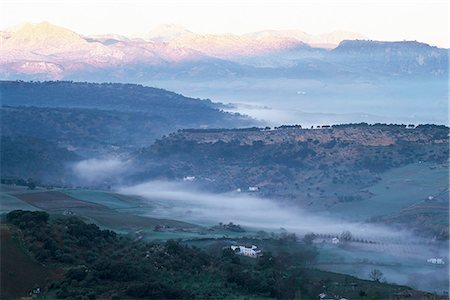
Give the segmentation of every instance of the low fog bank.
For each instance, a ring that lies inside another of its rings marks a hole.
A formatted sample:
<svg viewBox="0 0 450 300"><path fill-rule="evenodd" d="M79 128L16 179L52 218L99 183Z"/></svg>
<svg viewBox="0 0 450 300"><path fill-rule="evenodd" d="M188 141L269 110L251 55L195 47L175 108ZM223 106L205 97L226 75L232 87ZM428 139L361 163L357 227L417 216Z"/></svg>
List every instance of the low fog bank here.
<svg viewBox="0 0 450 300"><path fill-rule="evenodd" d="M421 123L413 118L404 118L399 122L398 118L392 118L384 116L373 115L365 113L322 113L306 112L294 109L281 109L264 106L237 103L233 103L231 108L225 110L232 113L238 113L250 116L258 120L262 120L270 127L288 124L296 124L300 123L304 128L308 128L312 126L337 124L358 123L364 122L367 123L411 123Z"/></svg>
<svg viewBox="0 0 450 300"><path fill-rule="evenodd" d="M354 223L316 216L310 213L294 207L284 207L272 200L259 198L248 194L235 193L213 194L203 192L196 189L186 183L157 181L153 181L131 186L118 188L117 193L140 196L152 202L159 201L160 206L147 213L161 217L178 219L211 225L221 222L227 223L231 222L248 227L267 230L277 230L282 227L291 232L302 234L309 232L322 233L332 233L339 234L343 231L348 230L356 237L387 238L397 238L406 236L405 232L394 231L388 228L361 223Z"/></svg>
<svg viewBox="0 0 450 300"><path fill-rule="evenodd" d="M334 77L330 79L323 78L311 79L273 78L240 78L232 80L212 80L208 81L182 80L168 80L152 81L147 84L175 91L187 96L203 98L210 98L217 102L228 103L236 103L235 108L230 111L243 113L255 118L267 121L269 126L278 126L284 124L299 124L306 126L327 124L364 122L371 123L381 122L394 123L411 123L416 124L423 123L448 124L448 80L398 79L344 79L340 80Z"/></svg>
<svg viewBox="0 0 450 300"><path fill-rule="evenodd" d="M338 235L347 230L351 232L354 238L365 239L377 242L373 244L349 242L342 247L318 241L319 253L324 249L324 258L318 258L321 262L316 266L325 270L338 272L369 279L368 275L375 267L382 271L387 282L409 285L417 289L441 293L448 290L448 243L444 242L431 241L420 238L407 231L399 231L389 227L365 223L348 222L331 218L322 217L298 208L284 206L272 200L259 198L251 194L235 193L214 194L206 193L197 189L191 184L184 182L151 181L132 186L116 188L118 193L139 196L148 201L147 211L143 208L142 214L155 217L182 220L208 226L214 225L220 222L226 223L231 222L251 229L277 232L282 228L294 233L301 235L309 232ZM447 265L432 265L426 260L434 257L442 257Z"/></svg>
<svg viewBox="0 0 450 300"><path fill-rule="evenodd" d="M123 178L134 169L132 160L125 158L109 156L111 157L92 158L76 162L72 164L71 168L77 183L83 185L94 185L117 184L123 184Z"/></svg>

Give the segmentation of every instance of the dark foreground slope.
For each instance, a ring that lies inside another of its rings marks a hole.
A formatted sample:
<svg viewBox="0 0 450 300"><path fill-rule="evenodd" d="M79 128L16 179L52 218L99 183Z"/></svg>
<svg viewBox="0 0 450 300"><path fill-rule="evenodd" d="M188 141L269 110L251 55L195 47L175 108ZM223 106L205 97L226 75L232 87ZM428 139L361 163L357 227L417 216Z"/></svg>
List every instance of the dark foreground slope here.
<svg viewBox="0 0 450 300"><path fill-rule="evenodd" d="M39 281L33 286L29 285L28 290L40 288L41 294L47 294L51 298L64 299L68 298L109 299L138 298L153 299L210 298L215 299L248 297L253 298L291 298L315 299L319 293L324 292L331 296L340 296L352 299L360 297L373 297L369 299L387 299L399 295L409 295L409 297L432 297L433 295L415 291L409 288L372 281L360 280L353 277L309 269L306 264L314 257L305 253L314 253L314 249L306 249L301 253L285 253L275 256L268 252L256 259L239 257L230 249L224 249L217 255L209 255L197 248L193 248L171 241L161 244L155 244L132 240L108 230L101 230L95 225L85 223L76 217L51 218L44 212L12 211L6 217L6 225L1 229L2 239L7 239L8 245L2 243L2 259L10 260L17 259L25 254L16 255L18 251L26 251L44 267L28 262L35 272L52 272L63 276L47 276L47 282ZM26 296L26 283L22 284L21 289L12 289L12 282L17 280L10 274L20 272L9 265L2 264L2 277L1 297L6 299ZM14 249L14 242L11 238L11 232L16 232L16 241L23 241L24 250Z"/></svg>

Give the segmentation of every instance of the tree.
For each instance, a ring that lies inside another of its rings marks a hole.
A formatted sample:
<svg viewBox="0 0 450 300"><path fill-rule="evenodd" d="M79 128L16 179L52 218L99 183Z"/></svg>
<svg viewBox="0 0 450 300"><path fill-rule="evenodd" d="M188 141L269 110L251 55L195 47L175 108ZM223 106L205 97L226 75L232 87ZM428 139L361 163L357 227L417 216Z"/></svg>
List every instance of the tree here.
<svg viewBox="0 0 450 300"><path fill-rule="evenodd" d="M315 234L311 232L312 233L307 233L303 238L303 242L307 245L312 245L314 240L316 237L316 235Z"/></svg>
<svg viewBox="0 0 450 300"><path fill-rule="evenodd" d="M348 242L352 240L353 237L350 231L346 230L348 231L343 231L340 236L340 240L345 241L343 242Z"/></svg>
<svg viewBox="0 0 450 300"><path fill-rule="evenodd" d="M373 281L380 282L383 277L383 273L378 269L374 269L370 272L369 276Z"/></svg>
<svg viewBox="0 0 450 300"><path fill-rule="evenodd" d="M36 188L36 184L34 180L31 178L30 177L27 181L27 185L28 189L33 190Z"/></svg>
<svg viewBox="0 0 450 300"><path fill-rule="evenodd" d="M258 258L257 263L258 267L259 267L262 269L266 269L273 268L275 264L275 258L272 254L271 252L265 252L263 255Z"/></svg>

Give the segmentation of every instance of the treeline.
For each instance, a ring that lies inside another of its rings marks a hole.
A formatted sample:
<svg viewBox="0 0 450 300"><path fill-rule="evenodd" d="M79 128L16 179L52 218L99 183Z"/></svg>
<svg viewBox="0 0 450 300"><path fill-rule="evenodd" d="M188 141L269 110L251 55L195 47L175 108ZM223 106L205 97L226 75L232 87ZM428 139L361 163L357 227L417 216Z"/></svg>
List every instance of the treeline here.
<svg viewBox="0 0 450 300"><path fill-rule="evenodd" d="M379 128L395 128L402 129L407 128L428 129L449 129L448 127L444 125L426 124L417 124L419 125L411 124L397 124L389 123L391 124L382 123L378 123L370 124L363 122L359 123L339 124L338 124L330 126L333 128L362 128L366 127Z"/></svg>
<svg viewBox="0 0 450 300"><path fill-rule="evenodd" d="M232 132L244 132L261 131L265 129L270 129L270 127L263 128L259 127L249 127L245 128L220 128L200 129L191 129L193 128L185 129L181 129L177 131L180 133L211 133Z"/></svg>
<svg viewBox="0 0 450 300"><path fill-rule="evenodd" d="M419 125L411 124L377 123L370 124L363 122L359 123L338 124L330 125L320 125L308 127L303 127L299 124L289 125L282 125L273 127L274 130L279 129L309 129L320 128L324 129L335 128L370 128L393 129L407 129L405 128L414 129L448 129L450 128L444 125L426 124L417 124ZM268 126L264 127L259 127L237 128L230 128L232 129L224 128L196 129L182 129L177 132L182 132L192 133L209 133L232 132L237 132L258 131L271 130L272 128Z"/></svg>
<svg viewBox="0 0 450 300"><path fill-rule="evenodd" d="M33 189L35 189L40 183L36 181L32 178L25 179L23 178L11 176L0 176L0 182L1 184L10 185L25 186L32 190Z"/></svg>

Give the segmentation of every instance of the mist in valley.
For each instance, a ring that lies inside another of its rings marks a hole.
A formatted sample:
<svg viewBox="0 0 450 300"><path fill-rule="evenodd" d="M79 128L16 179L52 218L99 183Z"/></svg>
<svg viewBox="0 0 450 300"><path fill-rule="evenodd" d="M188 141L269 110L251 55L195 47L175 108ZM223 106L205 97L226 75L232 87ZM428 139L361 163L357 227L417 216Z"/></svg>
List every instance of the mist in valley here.
<svg viewBox="0 0 450 300"><path fill-rule="evenodd" d="M365 78L343 79L337 78L328 79L250 78L225 79L205 81L183 80L159 80L148 82L148 84L176 91L187 96L202 98L210 98L217 102L232 104L228 111L243 113L255 118L264 120L271 126L278 126L284 124L300 124L308 127L316 125L328 124L365 122L370 123L393 123L418 124L422 123L443 124L448 124L448 106L447 102L448 82L444 79L429 80L415 78L407 79Z"/></svg>
<svg viewBox="0 0 450 300"><path fill-rule="evenodd" d="M330 245L330 241L316 241L320 253L328 258L321 259L319 254L318 268L345 273L368 279L370 271L377 268L383 271L385 281L401 284L407 284L420 289L431 291L446 291L448 280L447 266L434 266L425 261L432 257L442 257L448 262L448 243L438 242L418 237L405 229L401 230L377 224L344 221L336 218L327 218L299 208L284 205L274 200L262 198L250 193L236 192L217 194L207 193L200 190L192 183L183 182L149 181L137 185L116 187L116 191L121 194L139 196L146 203L140 214L155 217L182 220L206 226L216 225L220 222L225 223L232 222L253 231L279 232L284 229L301 237L305 234L311 232L339 237L343 231L350 231L354 239L366 239L375 243L363 243L351 242L337 246Z"/></svg>
<svg viewBox="0 0 450 300"><path fill-rule="evenodd" d="M249 193L235 192L216 194L203 192L191 184L180 182L156 181L151 181L135 185L117 188L118 193L123 194L140 196L151 201L157 201L162 206L155 208L155 212L150 212L167 218L182 219L203 224L212 225L222 222L224 223L233 222L247 227L268 230L276 230L283 228L290 232L304 234L309 232L322 233L333 233L339 235L342 231L349 230L356 236L370 236L374 238L397 238L405 236L406 232L396 232L380 226L372 226L361 223L353 223L319 217L295 207L283 205L273 200L255 196Z"/></svg>
<svg viewBox="0 0 450 300"><path fill-rule="evenodd" d="M116 156L108 156L104 157L100 157L90 158L72 163L71 166L72 172L74 176L74 181L79 184L85 186L100 186L106 183L118 183L123 182L127 174L128 174L134 171L132 159L127 159Z"/></svg>

